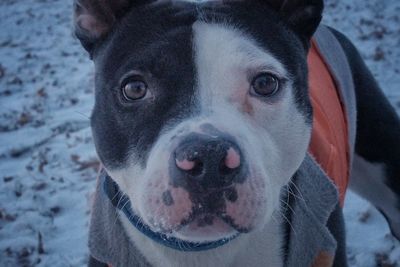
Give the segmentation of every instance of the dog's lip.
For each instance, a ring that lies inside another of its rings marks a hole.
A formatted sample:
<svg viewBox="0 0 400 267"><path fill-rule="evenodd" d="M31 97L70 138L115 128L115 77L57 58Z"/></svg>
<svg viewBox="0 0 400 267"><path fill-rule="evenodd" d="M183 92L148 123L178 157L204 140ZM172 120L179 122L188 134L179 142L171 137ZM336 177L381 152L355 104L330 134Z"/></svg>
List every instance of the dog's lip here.
<svg viewBox="0 0 400 267"><path fill-rule="evenodd" d="M105 193L113 205L124 214L131 225L144 235L156 242L167 247L181 251L202 251L216 248L226 244L240 235L236 231L236 233L227 237L209 242L193 242L187 241L174 237L167 233L153 230L151 225L147 224L139 214L135 213L131 206L129 198L121 193L117 185L109 176L105 176L103 187Z"/></svg>
<svg viewBox="0 0 400 267"><path fill-rule="evenodd" d="M185 221L178 226L173 229L167 229L158 227L153 229L152 223L146 224L154 233L162 235L164 240L173 240L173 242L177 242L183 244L195 244L195 246L206 244L211 244L220 242L224 243L235 238L244 231L239 231L234 228L232 224L224 220L220 215L209 213L202 213L190 219ZM213 224L200 227L198 226L199 220L207 216L213 216Z"/></svg>
<svg viewBox="0 0 400 267"><path fill-rule="evenodd" d="M199 226L199 221L203 218L197 218L192 221L181 226L176 230L172 231L169 235L184 241L195 242L201 243L202 242L214 242L219 240L231 238L240 233L234 228L229 224L225 222L222 218L213 215L213 223L209 225L205 225ZM210 216L209 214L204 216Z"/></svg>
<svg viewBox="0 0 400 267"><path fill-rule="evenodd" d="M195 196L201 196L201 198L207 197L213 194L219 193L223 194L226 190L230 190L230 189L234 188L234 185L225 185L227 186L219 187L221 186L215 187L208 187L202 191L200 187L198 192L193 192L191 193Z"/></svg>
<svg viewBox="0 0 400 267"><path fill-rule="evenodd" d="M214 222L215 220L218 222L220 227L222 223L227 227L231 228L233 232L240 233L247 233L251 231L251 229L248 229L235 224L233 219L225 214L226 213L200 213L202 214L198 214L195 216L190 216L190 219L187 219L181 222L181 224L173 229L158 229L159 232L165 234L169 235L173 235L176 233L181 233L189 228L194 226L197 224L199 224L199 220L202 219L204 220L205 217L212 217ZM208 226L206 226L210 229L216 225L212 224Z"/></svg>
<svg viewBox="0 0 400 267"><path fill-rule="evenodd" d="M240 225L235 224L234 220L230 217L225 215L222 215L221 218L225 223L229 225L238 232L241 233L248 233L252 230L251 228L247 228L239 226Z"/></svg>

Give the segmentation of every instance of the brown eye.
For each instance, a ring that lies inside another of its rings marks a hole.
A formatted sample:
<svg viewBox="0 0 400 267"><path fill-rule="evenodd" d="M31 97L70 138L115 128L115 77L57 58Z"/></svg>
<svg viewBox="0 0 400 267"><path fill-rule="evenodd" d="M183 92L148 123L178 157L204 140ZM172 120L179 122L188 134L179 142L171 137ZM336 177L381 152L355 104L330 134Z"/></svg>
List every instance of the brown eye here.
<svg viewBox="0 0 400 267"><path fill-rule="evenodd" d="M274 75L267 73L263 73L261 74L260 74L254 78L251 84L252 91L257 95L262 96L271 96L277 92L279 88L279 80Z"/></svg>
<svg viewBox="0 0 400 267"><path fill-rule="evenodd" d="M123 94L126 99L131 101L134 100L138 100L143 98L146 96L148 87L146 83L144 81L137 79L131 79L124 83L123 82L122 90Z"/></svg>

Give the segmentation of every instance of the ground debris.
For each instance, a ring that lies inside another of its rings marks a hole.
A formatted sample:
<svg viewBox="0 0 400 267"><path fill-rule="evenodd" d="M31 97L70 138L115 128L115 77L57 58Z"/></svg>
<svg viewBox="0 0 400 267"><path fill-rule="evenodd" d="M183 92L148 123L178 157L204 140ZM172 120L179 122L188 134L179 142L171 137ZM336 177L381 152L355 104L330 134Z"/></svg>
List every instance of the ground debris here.
<svg viewBox="0 0 400 267"><path fill-rule="evenodd" d="M386 253L377 253L376 255L375 253L376 266L379 267L397 267L398 265L394 262L392 262L389 258L388 254Z"/></svg>
<svg viewBox="0 0 400 267"><path fill-rule="evenodd" d="M44 254L45 252L43 242L43 238L41 232L38 232L38 246L37 248L38 254Z"/></svg>

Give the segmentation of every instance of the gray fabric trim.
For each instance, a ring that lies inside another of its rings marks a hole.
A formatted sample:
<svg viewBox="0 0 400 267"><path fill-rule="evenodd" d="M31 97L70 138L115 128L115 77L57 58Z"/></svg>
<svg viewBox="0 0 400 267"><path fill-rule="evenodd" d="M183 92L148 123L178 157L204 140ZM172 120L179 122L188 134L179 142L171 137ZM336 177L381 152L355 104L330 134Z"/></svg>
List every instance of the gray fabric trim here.
<svg viewBox="0 0 400 267"><path fill-rule="evenodd" d="M345 235L345 228L342 208L340 207L339 202L335 209L332 213L327 223L327 226L337 243L336 252L333 267L348 267L347 261L347 257Z"/></svg>
<svg viewBox="0 0 400 267"><path fill-rule="evenodd" d="M357 115L355 91L353 78L349 63L341 45L332 32L325 25L320 25L313 37L315 38L316 44L330 71L339 90L340 97L345 109L348 126L348 128L350 151L349 157L350 163L350 172L351 174L351 169L355 144L356 134L356 123Z"/></svg>
<svg viewBox="0 0 400 267"><path fill-rule="evenodd" d="M296 197L292 207L291 229L288 249L288 253L286 261L286 266L290 267L295 266L311 266L316 256L322 251L329 252L334 256L336 251L337 244L326 225L329 217L338 203L338 193L335 186L311 156L308 154L296 174L296 180L297 188L291 187L291 191L295 191Z"/></svg>
<svg viewBox="0 0 400 267"><path fill-rule="evenodd" d="M89 234L89 248L91 256L92 256L99 261L110 264L114 267L135 266L142 267L146 267L150 266L134 245L129 239L120 221L115 207L111 203L102 189L102 185L107 174L103 171L99 175L91 214L91 218Z"/></svg>

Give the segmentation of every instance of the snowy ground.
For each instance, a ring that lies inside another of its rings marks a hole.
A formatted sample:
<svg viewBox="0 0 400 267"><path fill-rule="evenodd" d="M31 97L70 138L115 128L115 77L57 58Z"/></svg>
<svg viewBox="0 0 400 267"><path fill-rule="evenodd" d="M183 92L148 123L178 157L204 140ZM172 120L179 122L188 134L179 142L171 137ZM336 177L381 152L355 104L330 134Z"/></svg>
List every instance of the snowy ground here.
<svg viewBox="0 0 400 267"><path fill-rule="evenodd" d="M89 127L89 116L93 104L92 65L71 33L71 1L59 0L0 0L0 7L0 266L84 266L87 258L87 228L91 194L94 189L97 163ZM393 105L400 109L400 16L400 0L328 0L325 22L343 31L356 43ZM371 206L354 195L349 193L346 203L345 213L348 233L349 259L351 266L400 266L400 243L392 238L384 220Z"/></svg>

